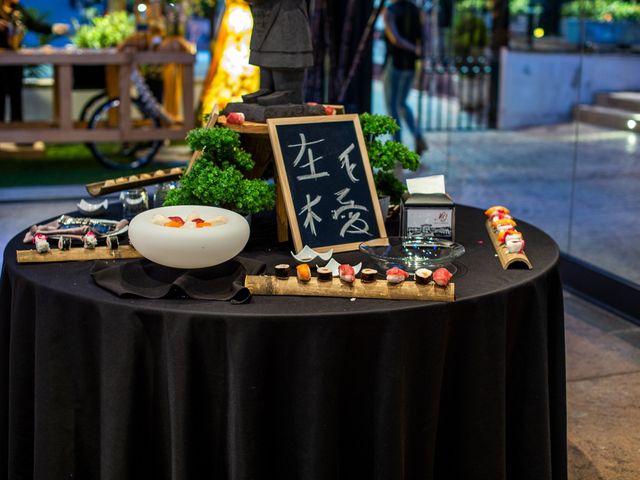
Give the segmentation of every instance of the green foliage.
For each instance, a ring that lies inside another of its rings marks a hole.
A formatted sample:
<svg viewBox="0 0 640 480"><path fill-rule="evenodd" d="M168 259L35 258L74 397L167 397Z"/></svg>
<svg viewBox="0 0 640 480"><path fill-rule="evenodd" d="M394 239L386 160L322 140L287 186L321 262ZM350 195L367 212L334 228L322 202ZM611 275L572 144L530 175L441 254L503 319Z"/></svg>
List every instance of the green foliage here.
<svg viewBox="0 0 640 480"><path fill-rule="evenodd" d="M186 141L193 150L202 150L203 154L196 162L190 172L182 175L180 187L169 192L163 205L213 205L245 213L256 213L262 210L273 208L275 204L275 187L260 179L246 179L243 173L252 169L255 165L250 155L241 148L239 134L227 128L218 127L209 129L200 128L190 131Z"/></svg>
<svg viewBox="0 0 640 480"><path fill-rule="evenodd" d="M240 135L232 130L220 127L214 128L197 128L189 132L186 139L188 144L193 151L199 150L203 151L203 156L222 168L226 168L232 165L237 166L240 170L249 171L256 165L250 155L241 148L240 141Z"/></svg>
<svg viewBox="0 0 640 480"><path fill-rule="evenodd" d="M116 46L134 33L135 29L135 22L133 17L124 12L114 12L101 17L93 17L90 24L80 26L72 40L75 45L80 48L106 48Z"/></svg>
<svg viewBox="0 0 640 480"><path fill-rule="evenodd" d="M385 115L381 115L366 113L364 113L359 116L363 133L368 142L372 140L377 136L384 135L392 135L401 129L400 128L396 121L391 117Z"/></svg>
<svg viewBox="0 0 640 480"><path fill-rule="evenodd" d="M640 22L640 5L636 2L627 2L619 0L609 1L611 0L594 0L590 1L584 0L574 0L574 1L564 4L562 8L562 15L566 17L573 17L585 19L607 21L621 21Z"/></svg>
<svg viewBox="0 0 640 480"><path fill-rule="evenodd" d="M390 197L391 203L395 204L399 203L406 189L405 185L397 179L392 172L384 171L377 171L374 177L374 181L378 192L382 192Z"/></svg>
<svg viewBox="0 0 640 480"><path fill-rule="evenodd" d="M398 165L405 169L413 171L417 170L420 164L420 157L403 144L393 140L381 141L378 137L385 135L392 135L400 129L394 118L384 115L364 113L359 116L365 140L366 146L370 162L375 171L374 179L379 196L390 196L391 202L398 203L406 189L405 185L397 179L391 171Z"/></svg>
<svg viewBox="0 0 640 480"><path fill-rule="evenodd" d="M456 16L453 27L453 49L455 55L465 57L471 55L477 55L481 54L483 49L487 47L489 40L488 31L484 21L481 17L471 12L462 12Z"/></svg>

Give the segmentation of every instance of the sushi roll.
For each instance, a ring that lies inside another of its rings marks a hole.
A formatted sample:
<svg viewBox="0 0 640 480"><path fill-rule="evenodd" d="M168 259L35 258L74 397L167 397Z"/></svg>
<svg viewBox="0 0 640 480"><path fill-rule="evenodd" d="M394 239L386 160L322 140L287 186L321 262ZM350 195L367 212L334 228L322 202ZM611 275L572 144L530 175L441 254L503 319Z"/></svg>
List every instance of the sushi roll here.
<svg viewBox="0 0 640 480"><path fill-rule="evenodd" d="M61 250L69 250L71 247L71 238L67 237L61 236L58 241L58 249Z"/></svg>
<svg viewBox="0 0 640 480"><path fill-rule="evenodd" d="M302 282L309 282L311 278L311 272L310 268L308 264L301 264L296 267L297 275L298 280Z"/></svg>
<svg viewBox="0 0 640 480"><path fill-rule="evenodd" d="M354 269L351 265L347 264L343 264L338 267L339 278L343 281L347 283L353 283L355 280L355 273Z"/></svg>
<svg viewBox="0 0 640 480"><path fill-rule="evenodd" d="M106 237L106 244L109 249L112 250L118 250L119 246L119 244L118 237L115 235L111 235Z"/></svg>
<svg viewBox="0 0 640 480"><path fill-rule="evenodd" d="M361 279L362 283L372 283L376 281L377 274L378 274L377 270L369 268L366 268L362 270L361 275Z"/></svg>
<svg viewBox="0 0 640 480"><path fill-rule="evenodd" d="M397 284L401 283L409 277L409 274L405 271L397 267L394 267L386 271L386 279L388 283Z"/></svg>
<svg viewBox="0 0 640 480"><path fill-rule="evenodd" d="M436 284L441 287L445 287L448 285L449 281L453 275L445 268L440 268L433 272L433 279Z"/></svg>
<svg viewBox="0 0 640 480"><path fill-rule="evenodd" d="M47 236L43 234L36 234L33 241L35 245L36 249L37 252L41 254L46 253L50 251L50 245L47 239Z"/></svg>
<svg viewBox="0 0 640 480"><path fill-rule="evenodd" d="M415 277L415 283L419 285L425 285L429 284L432 279L432 274L434 273L430 270L425 268L417 269L414 275Z"/></svg>
<svg viewBox="0 0 640 480"><path fill-rule="evenodd" d="M275 266L275 274L276 278L285 280L288 279L289 275L289 270L290 266L287 264L279 264Z"/></svg>
<svg viewBox="0 0 640 480"><path fill-rule="evenodd" d="M331 268L326 267L319 267L318 269L317 267L318 281L324 282L327 281L331 281L333 277Z"/></svg>

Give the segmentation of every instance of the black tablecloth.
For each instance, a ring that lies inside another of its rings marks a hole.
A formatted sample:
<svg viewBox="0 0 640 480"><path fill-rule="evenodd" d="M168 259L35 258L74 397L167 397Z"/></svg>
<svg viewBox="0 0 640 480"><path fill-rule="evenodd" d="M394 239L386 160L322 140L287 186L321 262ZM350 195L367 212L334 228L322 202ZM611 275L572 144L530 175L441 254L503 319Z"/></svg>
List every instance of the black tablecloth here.
<svg viewBox="0 0 640 480"><path fill-rule="evenodd" d="M520 223L534 270L502 270L484 228L484 217L478 209L457 207L457 239L468 251L458 262L455 303L295 297L256 297L246 306L196 300L121 299L95 285L89 275L92 262L16 265L15 254L23 234L14 238L5 251L0 298L0 468L11 479L205 479L451 479L566 479L565 375L562 292L557 268L558 246L539 229ZM271 266L287 260L287 246L274 248L272 233L260 227L257 219L246 254ZM341 260L358 260L357 253L339 254Z"/></svg>

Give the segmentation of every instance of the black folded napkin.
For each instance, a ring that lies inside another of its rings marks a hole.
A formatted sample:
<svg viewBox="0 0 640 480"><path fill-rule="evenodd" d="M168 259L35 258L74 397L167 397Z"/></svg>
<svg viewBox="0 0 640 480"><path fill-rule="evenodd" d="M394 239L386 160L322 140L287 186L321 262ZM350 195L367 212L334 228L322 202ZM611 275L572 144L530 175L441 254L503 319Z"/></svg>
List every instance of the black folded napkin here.
<svg viewBox="0 0 640 480"><path fill-rule="evenodd" d="M249 290L244 285L244 279L246 274L257 275L263 273L266 267L265 263L242 257L236 258L217 266L200 269L185 270L162 266L144 259L118 263L96 262L90 272L97 285L121 297L134 296L153 299L179 297L181 293L194 299L226 301L236 304L247 303L251 297Z"/></svg>

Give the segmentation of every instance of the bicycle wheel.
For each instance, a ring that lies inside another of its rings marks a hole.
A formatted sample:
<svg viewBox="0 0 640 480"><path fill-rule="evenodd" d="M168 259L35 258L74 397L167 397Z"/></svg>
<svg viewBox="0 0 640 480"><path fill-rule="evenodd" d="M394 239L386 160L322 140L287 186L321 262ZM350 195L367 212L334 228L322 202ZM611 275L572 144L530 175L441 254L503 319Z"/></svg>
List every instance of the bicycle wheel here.
<svg viewBox="0 0 640 480"><path fill-rule="evenodd" d="M79 116L79 120L83 122L86 121L96 104L100 101L104 101L107 97L107 92L104 90L93 96L86 102L81 111Z"/></svg>
<svg viewBox="0 0 640 480"><path fill-rule="evenodd" d="M149 164L162 144L162 140L149 140L151 141L107 142L94 142L86 144L96 159L106 166L113 169L133 169ZM92 116L88 124L88 128L95 129L109 125L109 115L120 107L120 99L111 99L102 104ZM132 99L131 105L132 113L132 121L137 122L150 122L150 127L157 128L161 127L161 122L156 116L149 113L137 99Z"/></svg>

